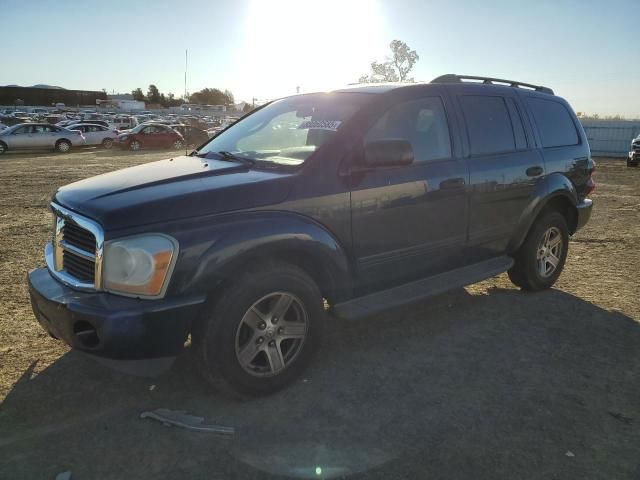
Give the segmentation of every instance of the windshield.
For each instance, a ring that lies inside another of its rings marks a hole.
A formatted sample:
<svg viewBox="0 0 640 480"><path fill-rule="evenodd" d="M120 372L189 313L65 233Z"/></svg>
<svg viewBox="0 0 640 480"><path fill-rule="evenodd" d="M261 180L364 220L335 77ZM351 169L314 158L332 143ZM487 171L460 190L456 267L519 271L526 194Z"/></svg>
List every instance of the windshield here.
<svg viewBox="0 0 640 480"><path fill-rule="evenodd" d="M354 93L321 93L291 97L273 102L257 112L242 120L219 135L201 149L198 153L204 155L220 152L229 152L238 157L244 157L288 165L299 165L307 159L320 147L334 137L343 124L364 104L369 95Z"/></svg>

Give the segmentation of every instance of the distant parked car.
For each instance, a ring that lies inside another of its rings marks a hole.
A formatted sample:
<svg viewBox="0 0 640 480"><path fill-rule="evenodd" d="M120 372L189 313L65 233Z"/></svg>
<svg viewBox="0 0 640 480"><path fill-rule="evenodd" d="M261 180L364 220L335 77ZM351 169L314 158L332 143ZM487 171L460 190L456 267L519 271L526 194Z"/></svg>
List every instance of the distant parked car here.
<svg viewBox="0 0 640 480"><path fill-rule="evenodd" d="M181 134L167 126L162 124L142 124L119 135L117 140L121 148L128 149L136 151L142 148L170 148L179 149L184 146L184 140Z"/></svg>
<svg viewBox="0 0 640 480"><path fill-rule="evenodd" d="M224 129L221 127L214 127L206 130L208 136L211 138L216 135Z"/></svg>
<svg viewBox="0 0 640 480"><path fill-rule="evenodd" d="M65 153L69 151L74 145L83 145L85 142L83 135L78 131L73 131L57 126L44 123L29 123L27 124L19 124L0 131L0 154L4 153L8 150L27 148L52 148L60 152Z"/></svg>
<svg viewBox="0 0 640 480"><path fill-rule="evenodd" d="M115 128L119 130L129 129L133 128L139 124L136 119L132 117L115 117L108 120L108 126Z"/></svg>
<svg viewBox="0 0 640 480"><path fill-rule="evenodd" d="M105 127L109 127L109 123L105 121L99 120L69 120L71 121L67 121L59 122L55 125L58 126L62 126L66 128L70 125L87 124L100 125Z"/></svg>
<svg viewBox="0 0 640 480"><path fill-rule="evenodd" d="M70 125L66 128L70 130L76 130L81 132L85 138L86 145L101 145L105 148L110 149L120 133L117 129L105 127L104 125L94 124L78 123Z"/></svg>
<svg viewBox="0 0 640 480"><path fill-rule="evenodd" d="M4 130L4 129L8 128L8 126L0 122L0 130Z"/></svg>
<svg viewBox="0 0 640 480"><path fill-rule="evenodd" d="M640 135L631 141L631 149L628 156L627 161L627 166L638 166L640 159Z"/></svg>
<svg viewBox="0 0 640 480"><path fill-rule="evenodd" d="M198 146L204 143L209 140L209 136L206 131L195 127L179 124L175 124L170 127L178 132L183 136L184 140L188 146Z"/></svg>

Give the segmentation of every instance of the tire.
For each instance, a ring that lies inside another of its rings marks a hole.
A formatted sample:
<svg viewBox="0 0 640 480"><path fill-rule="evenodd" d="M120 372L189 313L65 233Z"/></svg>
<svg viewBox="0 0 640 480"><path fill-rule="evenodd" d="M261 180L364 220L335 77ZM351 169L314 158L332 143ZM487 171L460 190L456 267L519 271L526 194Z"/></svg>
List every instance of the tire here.
<svg viewBox="0 0 640 480"><path fill-rule="evenodd" d="M129 149L133 151L137 151L141 149L141 143L137 140L133 140L129 142Z"/></svg>
<svg viewBox="0 0 640 480"><path fill-rule="evenodd" d="M638 165L638 161L633 161L629 158L627 158L627 167L637 167Z"/></svg>
<svg viewBox="0 0 640 480"><path fill-rule="evenodd" d="M71 150L72 144L67 140L58 140L55 145L55 148L58 152L63 153L67 153Z"/></svg>
<svg viewBox="0 0 640 480"><path fill-rule="evenodd" d="M194 330L193 335L197 367L204 379L217 390L228 393L253 396L267 394L278 390L289 384L303 372L317 348L322 336L324 314L322 297L316 284L305 272L295 266L279 263L265 265L261 268L247 272L237 280L222 288ZM282 317L278 319L278 308Z"/></svg>
<svg viewBox="0 0 640 480"><path fill-rule="evenodd" d="M546 211L534 223L521 247L514 256L515 264L508 272L509 277L513 283L524 290L535 291L549 288L556 282L562 271L567 257L569 238L569 233L565 217L557 211Z"/></svg>
<svg viewBox="0 0 640 480"><path fill-rule="evenodd" d="M178 150L184 148L184 142L181 140L176 140L173 144L173 148L176 150Z"/></svg>
<svg viewBox="0 0 640 480"><path fill-rule="evenodd" d="M113 139L107 138L103 140L102 143L103 148L107 149L111 149L112 148L114 143Z"/></svg>
<svg viewBox="0 0 640 480"><path fill-rule="evenodd" d="M0 155L4 154L7 150L8 149L6 144L4 142L0 142Z"/></svg>

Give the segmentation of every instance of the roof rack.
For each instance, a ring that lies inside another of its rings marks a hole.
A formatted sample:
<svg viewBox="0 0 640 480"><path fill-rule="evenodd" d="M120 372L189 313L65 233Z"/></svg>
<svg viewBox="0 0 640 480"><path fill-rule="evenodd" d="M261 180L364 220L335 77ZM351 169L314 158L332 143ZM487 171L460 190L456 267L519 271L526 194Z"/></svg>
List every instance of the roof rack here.
<svg viewBox="0 0 640 480"><path fill-rule="evenodd" d="M524 87L532 89L536 91L553 95L555 94L552 89L547 87L536 85L510 80L487 77L451 74L445 74L432 80L431 83L461 83L465 80L480 80L484 84L504 84L513 87L519 88Z"/></svg>

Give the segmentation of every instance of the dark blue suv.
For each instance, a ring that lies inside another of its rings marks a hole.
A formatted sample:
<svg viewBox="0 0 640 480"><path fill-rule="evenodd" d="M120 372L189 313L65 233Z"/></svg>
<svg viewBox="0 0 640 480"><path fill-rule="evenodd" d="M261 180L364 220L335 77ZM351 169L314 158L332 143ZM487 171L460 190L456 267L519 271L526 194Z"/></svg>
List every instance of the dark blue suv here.
<svg viewBox="0 0 640 480"><path fill-rule="evenodd" d="M309 361L321 338L326 309L343 320L361 317L507 272L514 283L526 291L551 288L563 269L570 237L590 219L593 163L584 131L568 103L545 87L489 78L446 75L426 84L360 86L332 92L294 96L269 103L222 132L190 154L102 175L59 188L53 199L54 234L45 251L47 267L29 272L31 300L37 319L50 334L77 349L111 359L151 359L177 356L191 335L192 349L202 375L213 385L258 395L280 388L297 376Z"/></svg>

